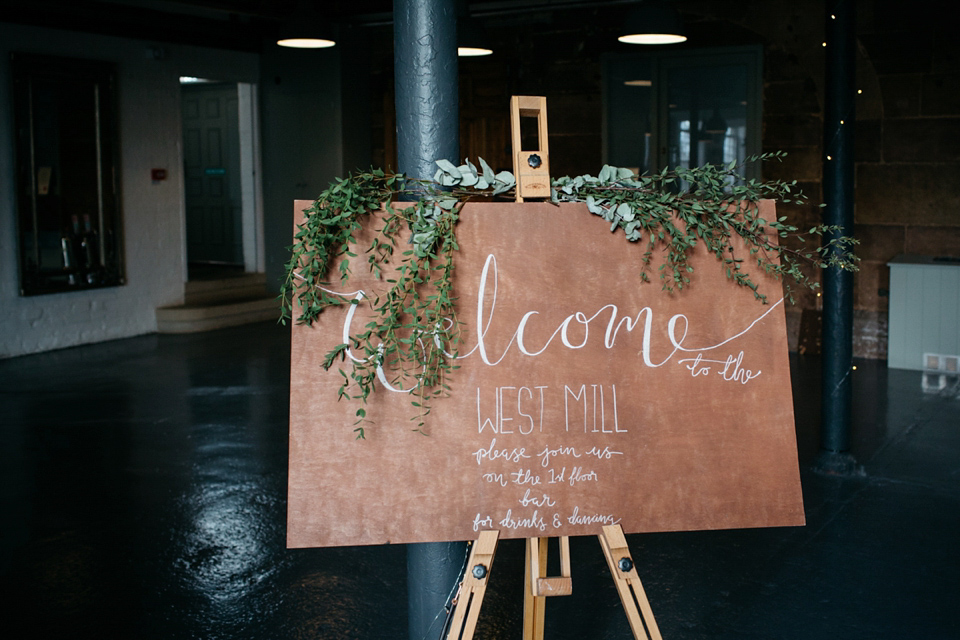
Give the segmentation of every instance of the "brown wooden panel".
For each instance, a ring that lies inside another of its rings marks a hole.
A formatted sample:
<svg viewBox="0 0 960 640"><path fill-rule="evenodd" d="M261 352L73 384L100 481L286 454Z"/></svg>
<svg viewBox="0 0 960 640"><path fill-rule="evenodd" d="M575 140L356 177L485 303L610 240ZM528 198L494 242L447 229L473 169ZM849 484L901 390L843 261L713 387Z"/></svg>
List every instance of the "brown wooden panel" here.
<svg viewBox="0 0 960 640"><path fill-rule="evenodd" d="M451 396L435 401L424 435L415 432L409 395L378 389L367 406L366 440L354 439L355 403L336 400L340 373L322 371L323 354L341 342L348 309L327 310L315 327L294 326L292 337L288 545L300 547L475 539L480 529L500 529L504 538L599 534L603 525L619 523L627 533L795 525L804 523L796 450L784 315L778 281L761 282L772 303L764 307L748 291L728 281L713 255L696 255L693 284L680 294L664 294L657 283L641 284L638 273L643 247L629 243L581 205L481 203L466 205L459 224L456 287L463 332ZM357 266L346 290L383 290ZM353 322L355 331L364 325L362 303ZM763 202L764 218L775 216L773 202ZM310 202L297 201L297 216Z"/></svg>

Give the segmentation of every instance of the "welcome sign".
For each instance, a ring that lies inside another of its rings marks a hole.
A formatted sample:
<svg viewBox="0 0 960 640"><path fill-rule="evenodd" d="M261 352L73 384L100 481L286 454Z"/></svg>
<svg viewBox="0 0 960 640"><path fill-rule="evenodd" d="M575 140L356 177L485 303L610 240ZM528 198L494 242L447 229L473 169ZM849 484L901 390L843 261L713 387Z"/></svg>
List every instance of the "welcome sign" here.
<svg viewBox="0 0 960 640"><path fill-rule="evenodd" d="M295 325L292 330L288 545L294 547L397 543L474 539L483 529L498 529L505 538L598 534L603 525L620 524L626 533L637 532L799 525L804 522L796 449L781 283L750 270L770 304L755 301L753 292L728 280L722 265L703 249L692 257L692 282L680 292L661 292L655 256L650 284L639 279L644 243L631 244L580 204L478 203L464 206L458 228L455 283L461 334L449 396L435 399L422 433L416 432L414 399L383 376L366 406L365 440L356 440L353 428L359 401L337 400L342 374L321 369L325 354L365 326L369 303L386 286L359 267L338 294L357 303L325 311L313 327ZM761 217L775 217L772 201L761 202ZM295 202L297 218L310 201ZM748 251L734 244L748 265Z"/></svg>

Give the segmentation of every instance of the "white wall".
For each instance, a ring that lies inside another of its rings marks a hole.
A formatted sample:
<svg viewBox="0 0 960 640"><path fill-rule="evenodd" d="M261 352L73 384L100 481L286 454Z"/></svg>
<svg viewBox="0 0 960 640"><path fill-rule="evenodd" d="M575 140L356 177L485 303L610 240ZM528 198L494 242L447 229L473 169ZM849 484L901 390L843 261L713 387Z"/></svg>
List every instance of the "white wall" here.
<svg viewBox="0 0 960 640"><path fill-rule="evenodd" d="M28 27L0 23L0 358L153 332L156 328L155 308L182 301L186 274L179 76L195 76L235 82L259 83L259 55ZM44 54L116 62L118 73L122 226L127 285L118 287L20 298L16 238L16 195L9 59L9 52ZM155 185L151 182L150 168L166 168L168 179ZM153 49L160 47L162 58L154 60Z"/></svg>
<svg viewBox="0 0 960 640"><path fill-rule="evenodd" d="M277 292L289 257L288 247L292 244L293 226L293 201L297 199L315 199L334 178L343 174L343 150L340 61L341 47L326 49L288 49L280 47L267 48L262 57L261 106L263 181L266 254L265 269L268 288Z"/></svg>

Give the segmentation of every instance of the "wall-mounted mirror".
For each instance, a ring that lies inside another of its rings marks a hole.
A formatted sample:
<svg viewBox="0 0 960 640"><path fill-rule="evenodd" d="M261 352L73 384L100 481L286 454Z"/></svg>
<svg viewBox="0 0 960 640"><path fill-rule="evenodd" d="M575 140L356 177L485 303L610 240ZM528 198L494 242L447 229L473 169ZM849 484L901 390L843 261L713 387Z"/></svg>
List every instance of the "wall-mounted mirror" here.
<svg viewBox="0 0 960 640"><path fill-rule="evenodd" d="M11 58L17 162L18 241L21 295L34 295L124 284L118 182L118 149L115 66L111 63L12 53Z"/></svg>

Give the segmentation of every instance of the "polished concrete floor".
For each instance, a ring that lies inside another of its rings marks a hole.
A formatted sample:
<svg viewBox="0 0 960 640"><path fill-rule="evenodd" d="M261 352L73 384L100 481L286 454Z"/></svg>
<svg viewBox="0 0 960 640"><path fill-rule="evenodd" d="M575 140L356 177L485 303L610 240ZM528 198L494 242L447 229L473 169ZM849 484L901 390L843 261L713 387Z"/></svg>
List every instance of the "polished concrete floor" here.
<svg viewBox="0 0 960 640"><path fill-rule="evenodd" d="M0 638L266 639L271 638L404 638L408 635L404 546L287 551L284 546L289 331L270 323L187 336L149 336L0 361L0 590ZM807 525L797 528L636 535L628 538L664 639L960 638L960 400L950 394L923 394L920 373L886 369L881 362L859 362L855 377L855 419L852 450L864 473L842 477L817 474L809 467L818 449L818 360L794 358L794 389ZM572 545L574 595L548 601L547 639L630 638L630 632L595 538L577 538ZM521 638L522 544L508 540L499 546L477 638Z"/></svg>

